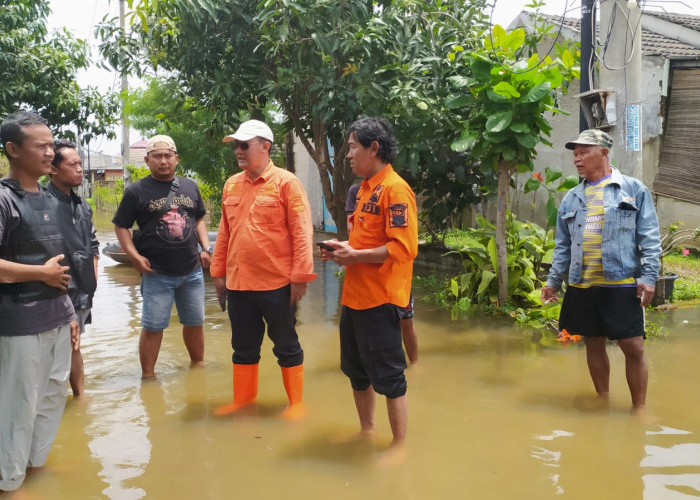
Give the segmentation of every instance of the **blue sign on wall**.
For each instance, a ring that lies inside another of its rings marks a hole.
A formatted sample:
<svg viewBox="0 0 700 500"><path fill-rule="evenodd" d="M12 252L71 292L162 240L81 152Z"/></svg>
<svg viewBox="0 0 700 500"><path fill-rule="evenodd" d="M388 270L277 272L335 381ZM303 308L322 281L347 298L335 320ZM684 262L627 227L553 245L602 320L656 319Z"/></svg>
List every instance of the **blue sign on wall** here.
<svg viewBox="0 0 700 500"><path fill-rule="evenodd" d="M641 104L631 104L626 107L626 150L631 151L641 151Z"/></svg>

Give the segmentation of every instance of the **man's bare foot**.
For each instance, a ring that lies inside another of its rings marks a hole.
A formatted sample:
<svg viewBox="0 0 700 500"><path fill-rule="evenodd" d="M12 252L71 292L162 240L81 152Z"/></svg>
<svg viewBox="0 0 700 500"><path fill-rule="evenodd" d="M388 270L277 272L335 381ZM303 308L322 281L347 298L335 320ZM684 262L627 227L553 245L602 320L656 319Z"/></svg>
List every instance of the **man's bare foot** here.
<svg viewBox="0 0 700 500"><path fill-rule="evenodd" d="M142 381L149 381L157 379L154 372L145 373L147 372L142 372L142 378L141 376Z"/></svg>
<svg viewBox="0 0 700 500"><path fill-rule="evenodd" d="M203 361L191 362L190 367L193 368L199 368L207 366L208 364L207 362L202 360Z"/></svg>
<svg viewBox="0 0 700 500"><path fill-rule="evenodd" d="M391 467L399 465L405 462L406 456L405 442L392 442L388 450L387 450L380 455L378 462L381 467Z"/></svg>
<svg viewBox="0 0 700 500"><path fill-rule="evenodd" d="M331 442L335 444L346 444L360 442L369 442L373 441L376 436L376 432L375 429L369 429L365 430L362 430L356 433L352 434L348 436L338 436L331 439Z"/></svg>
<svg viewBox="0 0 700 500"><path fill-rule="evenodd" d="M595 396L588 395L582 396L577 396L574 401L574 406L578 409L584 411L589 411L593 412L598 411L603 411L609 409L609 400L608 393L600 393Z"/></svg>

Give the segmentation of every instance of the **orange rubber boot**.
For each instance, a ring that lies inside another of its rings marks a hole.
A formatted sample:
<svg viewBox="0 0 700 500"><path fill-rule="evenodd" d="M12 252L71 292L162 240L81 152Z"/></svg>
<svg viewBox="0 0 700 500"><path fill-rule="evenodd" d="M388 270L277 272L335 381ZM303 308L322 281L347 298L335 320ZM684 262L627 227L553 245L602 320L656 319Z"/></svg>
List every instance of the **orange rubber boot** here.
<svg viewBox="0 0 700 500"><path fill-rule="evenodd" d="M303 364L291 367L281 367L283 381L289 400L289 404L282 414L284 418L290 420L297 420L303 418L307 413L307 409L302 400L303 394L303 385L304 381Z"/></svg>
<svg viewBox="0 0 700 500"><path fill-rule="evenodd" d="M215 415L220 416L228 415L238 410L255 402L258 389L258 364L233 364L233 402L219 408L215 411Z"/></svg>

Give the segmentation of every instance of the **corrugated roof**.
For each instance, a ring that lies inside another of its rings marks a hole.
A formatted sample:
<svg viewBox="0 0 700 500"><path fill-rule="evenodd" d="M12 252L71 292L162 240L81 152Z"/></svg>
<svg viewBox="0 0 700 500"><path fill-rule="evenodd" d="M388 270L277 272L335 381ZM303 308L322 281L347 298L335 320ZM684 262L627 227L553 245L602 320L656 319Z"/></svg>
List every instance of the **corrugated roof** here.
<svg viewBox="0 0 700 500"><path fill-rule="evenodd" d="M662 55L670 58L681 57L700 57L700 48L691 45L668 37L658 33L642 28L642 50L644 55ZM681 14L664 14L643 12L646 15L652 15L687 28L700 32L700 17ZM565 18L563 22L563 26L575 31L580 32L581 19ZM541 16L554 24L558 25L561 20L561 16L556 16L541 14Z"/></svg>

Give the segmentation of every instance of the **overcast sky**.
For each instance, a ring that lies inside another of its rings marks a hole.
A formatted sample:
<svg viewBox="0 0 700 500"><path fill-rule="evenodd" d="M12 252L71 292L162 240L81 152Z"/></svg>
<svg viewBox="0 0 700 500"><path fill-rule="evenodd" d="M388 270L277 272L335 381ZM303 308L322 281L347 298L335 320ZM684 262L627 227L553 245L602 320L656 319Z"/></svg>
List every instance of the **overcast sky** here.
<svg viewBox="0 0 700 500"><path fill-rule="evenodd" d="M105 15L118 16L118 0L49 0L52 12L49 18L49 29L65 27L78 37L89 41L93 47L96 43L94 36L94 27ZM119 89L119 79L116 74L94 67L79 74L78 82L81 86L93 85L103 89ZM497 0L493 13L492 23L507 27L520 11L525 9L530 0ZM647 10L661 12L661 7L670 12L700 15L700 7L691 8L690 4L697 4L698 0L648 0L645 6ZM547 5L542 9L546 14L562 15L566 8L566 17L580 18L580 0L547 0ZM119 154L121 149L120 144L120 128L116 132L118 136L116 140L98 139L90 145L91 149L109 154ZM130 139L133 143L139 140L138 134L132 132ZM92 54L93 60L98 58L97 50L93 49Z"/></svg>

